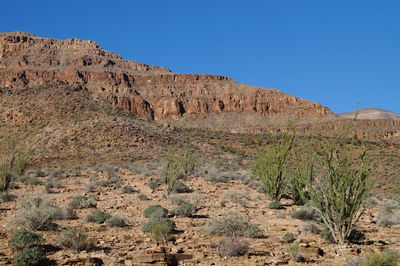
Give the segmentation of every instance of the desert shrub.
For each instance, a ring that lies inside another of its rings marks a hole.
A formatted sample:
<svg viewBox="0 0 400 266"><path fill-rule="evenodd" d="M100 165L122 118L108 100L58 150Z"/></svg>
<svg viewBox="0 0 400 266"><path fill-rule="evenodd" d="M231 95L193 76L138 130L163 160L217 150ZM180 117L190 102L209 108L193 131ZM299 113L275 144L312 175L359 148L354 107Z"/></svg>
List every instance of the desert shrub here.
<svg viewBox="0 0 400 266"><path fill-rule="evenodd" d="M96 208L97 204L96 200L92 197L82 196L76 196L78 197L74 197L68 204L68 207L74 209L92 208Z"/></svg>
<svg viewBox="0 0 400 266"><path fill-rule="evenodd" d="M283 204L277 201L272 201L268 204L268 208L271 209L284 209L284 206L282 205Z"/></svg>
<svg viewBox="0 0 400 266"><path fill-rule="evenodd" d="M143 214L145 218L158 218L167 217L168 215L168 209L165 208L160 205L151 205L144 210Z"/></svg>
<svg viewBox="0 0 400 266"><path fill-rule="evenodd" d="M192 190L185 184L181 182L176 182L173 188L173 192L178 193L190 193Z"/></svg>
<svg viewBox="0 0 400 266"><path fill-rule="evenodd" d="M130 186L123 186L122 188L122 192L125 194L130 194L137 193L138 191L132 187Z"/></svg>
<svg viewBox="0 0 400 266"><path fill-rule="evenodd" d="M297 238L295 234L291 233L286 233L283 237L283 241L286 243L293 243L296 239Z"/></svg>
<svg viewBox="0 0 400 266"><path fill-rule="evenodd" d="M171 220L167 218L154 218L147 222L148 223L143 224L141 228L142 232L151 233L152 233L155 231L157 227L159 227L157 230L163 229L163 231L167 231L165 230L168 229L168 233L174 230L176 226L176 224Z"/></svg>
<svg viewBox="0 0 400 266"><path fill-rule="evenodd" d="M46 192L51 193L52 191L51 189L55 188L59 189L63 187L61 180L61 178L57 176L51 176L47 178L45 184L45 188Z"/></svg>
<svg viewBox="0 0 400 266"><path fill-rule="evenodd" d="M74 208L71 208L67 206L66 208L62 210L62 219L67 220L73 220L78 219L78 216Z"/></svg>
<svg viewBox="0 0 400 266"><path fill-rule="evenodd" d="M153 191L151 192L155 192L158 188L160 184L158 182L154 181L151 181L146 185Z"/></svg>
<svg viewBox="0 0 400 266"><path fill-rule="evenodd" d="M17 197L14 195L10 194L6 191L2 192L0 192L0 203L3 202L7 202L12 201Z"/></svg>
<svg viewBox="0 0 400 266"><path fill-rule="evenodd" d="M166 188L167 195L169 196L174 190L178 179L182 178L186 176L194 173L195 168L197 164L197 160L193 152L186 152L181 155L168 154L166 157L164 167L164 180Z"/></svg>
<svg viewBox="0 0 400 266"><path fill-rule="evenodd" d="M0 191L5 191L9 189L11 183L13 178L12 171L11 161L5 159L2 161L0 161Z"/></svg>
<svg viewBox="0 0 400 266"><path fill-rule="evenodd" d="M96 190L97 183L96 181L92 179L93 180L89 180L89 182L83 184L83 188L86 193L95 192Z"/></svg>
<svg viewBox="0 0 400 266"><path fill-rule="evenodd" d="M250 198L249 193L245 191L235 190L230 190L226 191L220 196L219 201L220 205L224 207L229 202L233 203L238 204L244 207L248 206L248 204L247 200L251 199Z"/></svg>
<svg viewBox="0 0 400 266"><path fill-rule="evenodd" d="M25 177L20 177L19 181L26 185L31 186L37 185L41 185L42 183L37 177L23 176Z"/></svg>
<svg viewBox="0 0 400 266"><path fill-rule="evenodd" d="M34 231L39 230L47 230L52 228L54 220L62 217L62 212L60 208L48 202L44 198L37 196L29 200L22 203L20 208L11 218L10 222L10 226Z"/></svg>
<svg viewBox="0 0 400 266"><path fill-rule="evenodd" d="M45 257L44 258L44 254L37 248L35 247L33 248L25 249L17 253L13 259L13 265L18 266L39 266Z"/></svg>
<svg viewBox="0 0 400 266"><path fill-rule="evenodd" d="M100 224L104 223L107 220L112 217L111 215L105 212L98 210L95 211L89 214L85 217L85 221L88 222L92 222Z"/></svg>
<svg viewBox="0 0 400 266"><path fill-rule="evenodd" d="M400 261L400 257L398 253L387 250L379 253L371 253L367 254L361 265L364 266L397 266Z"/></svg>
<svg viewBox="0 0 400 266"><path fill-rule="evenodd" d="M105 223L107 226L114 227L122 227L127 226L127 223L125 218L118 216L113 216L111 217L105 221Z"/></svg>
<svg viewBox="0 0 400 266"><path fill-rule="evenodd" d="M260 236L261 231L256 225L249 223L247 218L238 214L234 213L227 213L217 218L213 219L206 225L204 229L206 233L213 235L225 236L230 237L240 237L244 236L249 237L256 237Z"/></svg>
<svg viewBox="0 0 400 266"><path fill-rule="evenodd" d="M329 243L335 243L335 240L333 236L332 231L328 228L326 227L322 229L319 233L320 237L324 239Z"/></svg>
<svg viewBox="0 0 400 266"><path fill-rule="evenodd" d="M154 224L151 230L151 232L152 238L158 241L165 241L167 238L168 234L170 234L172 230L170 225L169 225L166 223L158 223Z"/></svg>
<svg viewBox="0 0 400 266"><path fill-rule="evenodd" d="M191 217L195 212L197 208L197 207L189 203L182 205L174 209L173 208L172 214L176 216L185 217Z"/></svg>
<svg viewBox="0 0 400 266"><path fill-rule="evenodd" d="M246 241L241 240L238 238L228 238L223 240L218 243L218 249L219 253L223 256L227 256L232 257L241 256L246 255L249 249L249 243Z"/></svg>
<svg viewBox="0 0 400 266"><path fill-rule="evenodd" d="M316 215L316 211L312 208L308 206L302 206L302 207L296 210L295 210L291 213L291 217L295 219L297 219L305 221L309 221L314 220Z"/></svg>
<svg viewBox="0 0 400 266"><path fill-rule="evenodd" d="M278 144L271 144L268 149L263 151L261 149L257 154L252 165L253 174L258 177L263 184L263 186L269 199L273 201L280 201L284 192L286 185L286 176L288 159L289 153L292 148L293 142L293 137L287 134L283 134Z"/></svg>
<svg viewBox="0 0 400 266"><path fill-rule="evenodd" d="M12 236L8 242L8 245L12 251L19 251L37 246L39 244L43 241L43 239L42 235L34 233L30 231L26 230L20 230L16 232L12 235Z"/></svg>
<svg viewBox="0 0 400 266"><path fill-rule="evenodd" d="M390 227L395 226L400 224L400 212L392 212L382 211L378 213L377 220L377 225L383 227Z"/></svg>
<svg viewBox="0 0 400 266"><path fill-rule="evenodd" d="M391 202L387 202L380 205L379 208L381 211L388 212L392 212L392 211L400 209L400 203L399 203L395 201L389 201Z"/></svg>
<svg viewBox="0 0 400 266"><path fill-rule="evenodd" d="M64 248L70 249L74 251L78 252L86 250L87 251L93 249L95 245L93 240L89 238L90 237L81 230L71 229L65 229L58 238L57 241L58 245L59 245Z"/></svg>
<svg viewBox="0 0 400 266"><path fill-rule="evenodd" d="M170 198L169 197L171 203L175 205L183 205L189 203L188 198L184 195L171 195Z"/></svg>
<svg viewBox="0 0 400 266"><path fill-rule="evenodd" d="M122 179L117 176L111 175L113 176L109 176L108 179L100 181L97 183L99 186L106 187L113 185L121 185L123 183Z"/></svg>
<svg viewBox="0 0 400 266"><path fill-rule="evenodd" d="M296 262L303 262L305 260L301 252L300 253L300 248L298 244L292 244L287 247L287 251L291 258Z"/></svg>
<svg viewBox="0 0 400 266"><path fill-rule="evenodd" d="M138 194L138 199L144 201L150 200L149 199L149 197L145 194L142 193Z"/></svg>
<svg viewBox="0 0 400 266"><path fill-rule="evenodd" d="M314 223L306 223L306 224L302 226L301 230L304 232L310 232L314 234L319 234L321 233L321 229Z"/></svg>
<svg viewBox="0 0 400 266"><path fill-rule="evenodd" d="M305 171L310 174L301 180L304 184L307 195L302 197L316 212L324 224L330 231L335 243L341 243L347 242L350 234L354 228L362 213L363 209L363 202L368 194L370 187L366 182L369 175L369 170L366 164L366 148L362 145L362 151L359 156L354 155L355 144L355 139L348 140L345 135L340 135L331 139L322 136L321 142L316 149L308 148L304 156L309 162L302 166L311 168ZM315 175L313 169L318 169L318 175Z"/></svg>

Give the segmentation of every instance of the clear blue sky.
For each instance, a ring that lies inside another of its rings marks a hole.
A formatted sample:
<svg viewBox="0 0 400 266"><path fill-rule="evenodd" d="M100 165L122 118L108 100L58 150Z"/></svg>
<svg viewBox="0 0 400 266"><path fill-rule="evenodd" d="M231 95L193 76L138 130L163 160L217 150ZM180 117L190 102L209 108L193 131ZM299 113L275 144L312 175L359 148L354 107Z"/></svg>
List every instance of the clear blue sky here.
<svg viewBox="0 0 400 266"><path fill-rule="evenodd" d="M250 0L246 1L224 0L141 0L115 0L111 1L91 0L8 0L1 2L0 31L26 31L42 36L62 39L69 38L92 39L108 50L121 54L124 58L167 67L175 72L217 74L229 76L240 82L270 88L276 88L297 96L318 102L336 112L353 111L358 101L360 108L377 107L400 113L400 0Z"/></svg>

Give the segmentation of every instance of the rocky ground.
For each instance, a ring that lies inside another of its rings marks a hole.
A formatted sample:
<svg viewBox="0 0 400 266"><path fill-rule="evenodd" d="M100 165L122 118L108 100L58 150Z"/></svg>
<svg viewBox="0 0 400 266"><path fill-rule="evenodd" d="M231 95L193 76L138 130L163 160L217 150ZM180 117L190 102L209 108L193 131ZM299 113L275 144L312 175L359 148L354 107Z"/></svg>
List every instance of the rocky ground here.
<svg viewBox="0 0 400 266"><path fill-rule="evenodd" d="M12 234L13 215L20 207L21 202L39 194L61 208L65 208L70 200L76 196L89 195L97 200L97 209L126 218L130 225L123 227L112 227L104 224L86 223L83 218L95 208L77 209L78 219L72 220L56 220L57 229L39 232L44 236L49 258L53 260L59 265L99 265L101 261L106 265L143 265L148 262L156 262L163 266L162 260L169 256L174 256L180 260L179 265L308 265L346 265L346 261L350 258L373 251L388 249L399 251L399 230L395 227L380 227L376 223L379 210L376 204L371 204L372 208L366 210L359 224L359 230L365 234L365 239L353 244L343 245L332 244L320 236L309 231L310 222L292 218L290 213L299 208L289 200L284 200L285 208L280 210L269 209L265 194L257 192L256 182L251 179L248 172L241 170L230 170L231 178L216 178L227 175L220 173L214 173L213 167L208 164L199 168L196 174L182 180L193 192L172 194L168 200L163 185L153 190L147 185L161 176L161 162L121 165L67 169L62 172L46 171L36 178L38 171L28 172L31 178L40 180L42 184L28 185L18 182L18 187L9 191L16 199L1 204L0 264L10 264L13 254L6 243ZM258 225L262 233L259 238L244 238L249 244L249 251L245 256L233 257L226 257L218 250L218 242L224 238L207 234L204 230L206 224L211 220L227 212L234 212L249 218L250 222ZM159 204L171 211L182 199L195 204L198 208L193 217L170 217L177 225L177 231L170 235L166 241L155 241L149 234L141 232L141 226L148 220L142 216L144 209L150 205ZM59 249L56 241L63 228L81 228L94 239L96 247L93 251L76 253L67 249ZM287 233L293 233L305 260L297 263L287 251L288 244L283 241L283 236ZM97 182L108 179L110 175L119 177L121 181L104 187L97 184L91 193L88 188L90 182ZM49 176L58 177L63 187L46 190L44 185ZM126 186L133 187L133 193L123 193ZM378 201L385 201L380 194L374 194Z"/></svg>

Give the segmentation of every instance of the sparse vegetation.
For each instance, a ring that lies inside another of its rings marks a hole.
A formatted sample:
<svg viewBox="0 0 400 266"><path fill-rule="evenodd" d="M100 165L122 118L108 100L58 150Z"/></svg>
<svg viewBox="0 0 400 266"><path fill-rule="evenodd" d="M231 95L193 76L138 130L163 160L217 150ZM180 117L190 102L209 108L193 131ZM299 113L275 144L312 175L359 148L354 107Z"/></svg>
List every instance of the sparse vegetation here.
<svg viewBox="0 0 400 266"><path fill-rule="evenodd" d="M42 262L45 257L43 253L36 247L33 248L25 249L17 253L13 259L13 265L18 266L38 266Z"/></svg>
<svg viewBox="0 0 400 266"><path fill-rule="evenodd" d="M8 243L9 248L14 251L22 251L22 250L34 247L43 242L43 238L42 235L34 233L30 231L26 230L19 230L13 234Z"/></svg>
<svg viewBox="0 0 400 266"><path fill-rule="evenodd" d="M256 225L249 223L247 218L238 214L234 213L227 213L219 217L211 220L205 227L205 232L209 234L222 236L233 237L243 237L241 236L250 237L258 237L261 233L260 229Z"/></svg>
<svg viewBox="0 0 400 266"><path fill-rule="evenodd" d="M61 247L70 249L76 252L80 252L85 250L88 251L94 248L94 241L86 234L81 230L73 229L67 229L62 232L60 236L58 237L57 242Z"/></svg>
<svg viewBox="0 0 400 266"><path fill-rule="evenodd" d="M173 208L172 214L176 216L185 217L190 217L195 213L197 208L193 205L189 203L185 204L184 204L174 209Z"/></svg>
<svg viewBox="0 0 400 266"><path fill-rule="evenodd" d="M218 243L218 249L219 253L223 256L234 257L241 256L246 255L249 249L249 243L246 241L242 240L239 238L228 238L223 240Z"/></svg>
<svg viewBox="0 0 400 266"><path fill-rule="evenodd" d="M264 150L260 150L256 156L253 162L253 167L252 167L254 175L258 177L262 183L267 195L271 201L280 201L285 190L286 186L286 173L287 169L288 157L293 145L293 137L288 134L283 134L281 140L277 144L273 144L269 145L268 149Z"/></svg>
<svg viewBox="0 0 400 266"><path fill-rule="evenodd" d="M166 235L175 230L176 224L171 220L167 218L154 218L147 222L147 223L143 224L141 229L142 231L147 233L151 233L155 239L160 240L165 239Z"/></svg>
<svg viewBox="0 0 400 266"><path fill-rule="evenodd" d="M85 217L85 221L88 222L92 222L100 224L104 223L107 220L112 217L111 215L105 212L98 210L95 211L89 214Z"/></svg>
<svg viewBox="0 0 400 266"><path fill-rule="evenodd" d="M286 243L293 243L296 239L297 238L295 234L291 233L286 233L283 237L283 241Z"/></svg>
<svg viewBox="0 0 400 266"><path fill-rule="evenodd" d="M74 197L68 204L68 207L72 209L76 209L91 208L96 208L97 204L96 200L92 197L84 196L76 196L78 197Z"/></svg>
<svg viewBox="0 0 400 266"><path fill-rule="evenodd" d="M284 209L284 206L282 205L283 204L277 201L272 201L268 204L268 208L271 209Z"/></svg>
<svg viewBox="0 0 400 266"><path fill-rule="evenodd" d="M160 205L151 205L144 210L143 215L146 218L160 218L167 217L169 212L168 209L165 208Z"/></svg>
<svg viewBox="0 0 400 266"><path fill-rule="evenodd" d="M11 227L23 228L29 230L47 230L52 228L53 222L54 220L62 217L62 213L61 209L54 205L48 202L43 197L37 196L32 199L26 201L22 203L20 208L11 218L9 223Z"/></svg>
<svg viewBox="0 0 400 266"><path fill-rule="evenodd" d="M113 216L111 217L105 221L105 223L107 226L114 227L123 227L128 225L125 218L118 216Z"/></svg>
<svg viewBox="0 0 400 266"><path fill-rule="evenodd" d="M300 252L300 248L298 244L292 244L287 247L287 251L291 258L296 262L303 262L305 260L302 253Z"/></svg>

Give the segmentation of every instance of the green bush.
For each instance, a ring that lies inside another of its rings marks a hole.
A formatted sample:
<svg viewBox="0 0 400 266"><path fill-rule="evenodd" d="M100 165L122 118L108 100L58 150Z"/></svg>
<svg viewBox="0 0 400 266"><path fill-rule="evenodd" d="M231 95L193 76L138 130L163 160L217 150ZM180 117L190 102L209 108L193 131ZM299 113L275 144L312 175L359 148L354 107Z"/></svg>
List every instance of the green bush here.
<svg viewBox="0 0 400 266"><path fill-rule="evenodd" d="M95 211L89 214L85 217L85 221L88 222L92 222L100 224L104 223L107 220L112 217L111 215L105 212L98 210Z"/></svg>
<svg viewBox="0 0 400 266"><path fill-rule="evenodd" d="M230 237L240 237L244 236L249 237L256 237L260 236L261 231L256 225L249 223L247 218L238 214L234 213L227 213L217 218L213 219L208 223L206 225L204 229L206 233L213 235L225 236Z"/></svg>
<svg viewBox="0 0 400 266"><path fill-rule="evenodd" d="M118 216L113 216L111 217L105 221L105 222L107 226L116 227L122 227L127 226L127 223L125 218Z"/></svg>
<svg viewBox="0 0 400 266"><path fill-rule="evenodd" d="M151 231L152 238L158 241L165 241L167 238L168 234L170 234L172 230L170 225L166 223L156 223L152 226Z"/></svg>
<svg viewBox="0 0 400 266"><path fill-rule="evenodd" d="M43 260L45 258L43 254L38 248L34 247L34 248L25 249L17 253L15 257L13 259L13 265L18 266L39 266Z"/></svg>
<svg viewBox="0 0 400 266"><path fill-rule="evenodd" d="M292 244L287 247L287 251L291 258L296 262L304 262L305 260L301 252L300 253L300 248L298 244Z"/></svg>
<svg viewBox="0 0 400 266"><path fill-rule="evenodd" d="M34 247L41 243L43 239L42 235L34 233L30 231L26 230L20 230L13 234L12 238L8 241L8 245L12 251L20 251L25 249Z"/></svg>
<svg viewBox="0 0 400 266"><path fill-rule="evenodd" d="M33 177L25 176L23 177L22 177L18 180L20 181L24 184L29 186L40 185L43 183L36 177Z"/></svg>
<svg viewBox="0 0 400 266"><path fill-rule="evenodd" d="M368 194L370 187L367 183L367 178L369 175L369 170L366 163L366 149L362 144L360 156L356 156L354 150L357 148L354 139L349 140L343 134L333 138L321 137L321 143L319 143L317 148L308 148L306 157L309 163L302 166L311 168L304 171L310 174L301 180L304 184L307 195L303 195L303 200L313 208L324 224L330 230L334 242L339 243L346 243L350 234L356 225L363 211L363 202ZM314 174L314 169L318 169L318 175Z"/></svg>
<svg viewBox="0 0 400 266"><path fill-rule="evenodd" d="M72 229L68 229L63 231L59 237L58 236L57 242L61 247L70 249L77 252L80 252L85 250L88 251L94 248L94 241L86 234L81 230Z"/></svg>
<svg viewBox="0 0 400 266"><path fill-rule="evenodd" d="M82 196L76 196L78 197L74 197L68 204L68 207L73 209L92 208L96 208L97 204L96 200L92 197Z"/></svg>
<svg viewBox="0 0 400 266"><path fill-rule="evenodd" d="M361 265L364 266L397 266L400 261L400 257L399 254L391 251L384 251L380 253L371 253L367 254Z"/></svg>
<svg viewBox="0 0 400 266"><path fill-rule="evenodd" d="M145 218L158 218L167 217L168 215L168 209L165 208L160 205L151 205L145 209L143 214Z"/></svg>
<svg viewBox="0 0 400 266"><path fill-rule="evenodd" d="M155 181L150 181L147 185L152 191L153 192L157 191L158 188L160 184Z"/></svg>
<svg viewBox="0 0 400 266"><path fill-rule="evenodd" d="M173 192L178 193L190 193L192 190L185 184L181 182L176 182L173 189Z"/></svg>
<svg viewBox="0 0 400 266"><path fill-rule="evenodd" d="M286 233L283 237L283 241L286 243L293 243L296 239L297 238L295 234L291 233Z"/></svg>
<svg viewBox="0 0 400 266"><path fill-rule="evenodd" d="M167 218L153 218L148 222L144 224L143 224L141 228L142 232L153 233L154 229L160 226L160 228L166 226L164 227L169 229L169 232L173 231L175 229L176 225L173 221Z"/></svg>
<svg viewBox="0 0 400 266"><path fill-rule="evenodd" d="M253 174L258 177L263 184L263 186L269 199L273 201L280 201L286 187L286 176L288 160L287 160L291 149L293 144L293 137L287 134L283 134L278 144L270 144L267 150L260 150L257 154L253 162L252 166Z"/></svg>
<svg viewBox="0 0 400 266"><path fill-rule="evenodd" d="M189 203L182 205L175 208L172 212L173 215L183 217L191 217L195 212L197 208L193 205Z"/></svg>
<svg viewBox="0 0 400 266"><path fill-rule="evenodd" d="M280 202L276 201L272 201L268 204L268 208L271 209L284 209L284 207Z"/></svg>

